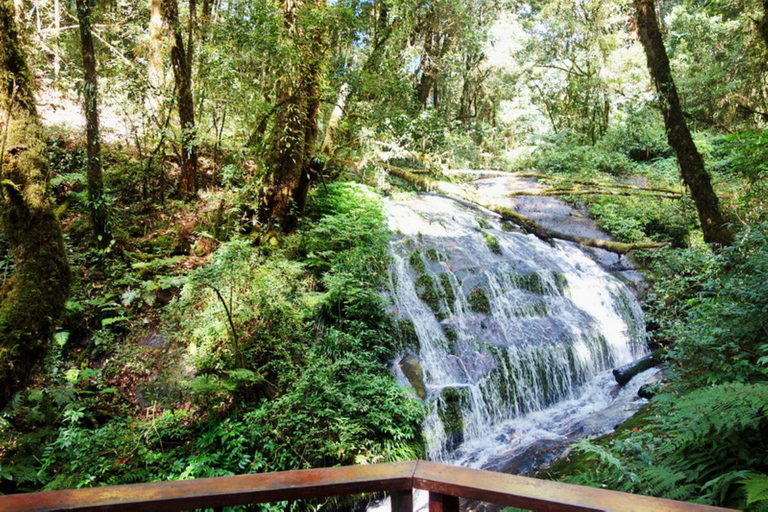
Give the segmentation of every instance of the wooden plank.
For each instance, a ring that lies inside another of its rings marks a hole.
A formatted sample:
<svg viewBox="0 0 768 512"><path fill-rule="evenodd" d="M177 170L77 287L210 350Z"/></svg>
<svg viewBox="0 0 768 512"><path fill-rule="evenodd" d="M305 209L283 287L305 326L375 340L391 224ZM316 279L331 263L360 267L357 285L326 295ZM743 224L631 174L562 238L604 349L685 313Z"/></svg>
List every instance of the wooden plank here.
<svg viewBox="0 0 768 512"><path fill-rule="evenodd" d="M163 482L0 496L0 510L7 512L68 511L98 511L161 512L200 508L208 508L354 494L401 490L411 492L416 462L352 466L190 480Z"/></svg>
<svg viewBox="0 0 768 512"><path fill-rule="evenodd" d="M429 492L429 512L459 512L459 497L433 492Z"/></svg>
<svg viewBox="0 0 768 512"><path fill-rule="evenodd" d="M599 489L467 468L421 461L418 466L414 478L414 488L507 506L511 506L539 511L599 511L646 512L650 510L676 512L705 512L726 511L731 509L719 508Z"/></svg>
<svg viewBox="0 0 768 512"><path fill-rule="evenodd" d="M413 512L413 488L406 490L392 491L390 499L392 512Z"/></svg>

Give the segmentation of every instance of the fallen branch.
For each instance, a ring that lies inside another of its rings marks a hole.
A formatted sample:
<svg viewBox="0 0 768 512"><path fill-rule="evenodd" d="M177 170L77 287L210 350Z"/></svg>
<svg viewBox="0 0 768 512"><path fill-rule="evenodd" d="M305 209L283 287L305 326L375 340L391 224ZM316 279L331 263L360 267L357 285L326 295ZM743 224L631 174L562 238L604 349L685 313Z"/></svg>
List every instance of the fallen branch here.
<svg viewBox="0 0 768 512"><path fill-rule="evenodd" d="M583 246L603 249L618 254L626 254L633 250L642 249L658 248L666 245L657 243L640 243L630 244L596 239L567 234L545 228L533 220L521 215L506 207L484 202L476 197L472 192L453 184L414 174L408 170L383 162L375 163L388 171L393 175L427 191L437 191L451 198L470 202L487 209L497 214L504 220L512 223L521 228L524 232L532 234L551 245L555 245L553 239L558 239L573 242Z"/></svg>

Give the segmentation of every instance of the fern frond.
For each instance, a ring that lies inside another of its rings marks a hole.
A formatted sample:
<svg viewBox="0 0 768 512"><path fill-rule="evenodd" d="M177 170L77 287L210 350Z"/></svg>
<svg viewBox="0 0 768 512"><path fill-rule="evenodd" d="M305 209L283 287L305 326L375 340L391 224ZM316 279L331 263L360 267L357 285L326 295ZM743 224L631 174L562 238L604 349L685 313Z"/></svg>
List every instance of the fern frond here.
<svg viewBox="0 0 768 512"><path fill-rule="evenodd" d="M758 473L754 473L749 475L746 479L739 482L744 488L747 498L747 505L751 505L759 502L768 501L768 475Z"/></svg>

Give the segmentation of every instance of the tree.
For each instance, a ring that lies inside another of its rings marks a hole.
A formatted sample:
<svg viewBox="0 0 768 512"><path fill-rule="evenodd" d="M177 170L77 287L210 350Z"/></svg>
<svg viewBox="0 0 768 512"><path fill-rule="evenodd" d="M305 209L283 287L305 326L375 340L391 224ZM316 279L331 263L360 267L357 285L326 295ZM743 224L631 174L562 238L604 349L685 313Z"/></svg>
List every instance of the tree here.
<svg viewBox="0 0 768 512"><path fill-rule="evenodd" d="M31 75L20 48L14 21L14 8L11 0L0 0L0 110L2 117L0 148L0 229L13 257L14 269L11 277L0 290L0 408L4 408L15 392L24 386L44 354L69 293L70 273L59 223L52 210L48 193L46 148L32 90Z"/></svg>
<svg viewBox="0 0 768 512"><path fill-rule="evenodd" d="M268 142L267 169L267 187L261 204L259 217L263 224L279 226L284 233L294 231L305 204L311 175L315 170L311 168L318 133L319 83L323 74L325 46L324 28L318 19L325 4L324 0L313 0L306 4L302 1L282 0L281 7L284 20L284 28L290 43L298 53L293 71L279 78L276 119Z"/></svg>
<svg viewBox="0 0 768 512"><path fill-rule="evenodd" d="M83 93L86 122L87 156L87 180L89 204L92 222L98 246L104 248L109 245L111 238L108 227L107 210L104 198L102 174L100 156L98 93L96 62L90 17L91 9L90 0L76 0L76 5L79 24L84 75Z"/></svg>
<svg viewBox="0 0 768 512"><path fill-rule="evenodd" d="M171 61L174 76L181 133L181 167L180 188L183 194L192 195L196 193L199 186L198 173L198 147L195 126L195 117L192 84L192 51L193 33L196 5L195 0L190 0L189 4L190 14L190 24L187 45L186 49L179 19L177 0L162 0L163 15L171 31L171 43L170 47Z"/></svg>
<svg viewBox="0 0 768 512"><path fill-rule="evenodd" d="M758 22L758 28L760 35L764 42L767 48L768 46L768 0L763 0L762 4L763 8L763 14L762 18Z"/></svg>
<svg viewBox="0 0 768 512"><path fill-rule="evenodd" d="M649 71L659 95L659 102L664 119L668 143L673 149L677 158L682 179L689 189L697 209L705 241L710 244L723 245L730 245L734 239L720 211L718 198L715 193L709 176L704 167L704 161L694 143L686 123L672 75L668 57L664 46L656 12L654 0L633 0L636 8L638 33L646 54Z"/></svg>

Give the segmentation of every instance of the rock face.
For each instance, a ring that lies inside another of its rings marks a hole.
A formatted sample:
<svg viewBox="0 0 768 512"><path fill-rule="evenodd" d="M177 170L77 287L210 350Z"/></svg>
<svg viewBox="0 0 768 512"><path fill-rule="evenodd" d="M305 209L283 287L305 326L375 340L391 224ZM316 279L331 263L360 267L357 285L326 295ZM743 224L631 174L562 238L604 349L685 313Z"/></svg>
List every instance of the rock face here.
<svg viewBox="0 0 768 512"><path fill-rule="evenodd" d="M494 440L493 426L579 395L582 386L603 372L609 381L610 369L630 362L644 355L645 322L632 292L575 245L564 242L551 246L533 236L509 230L498 218L441 196L428 194L386 202L392 231L389 299L398 328L403 353L395 362L397 375L425 400L427 408L424 430L430 460L450 460L461 445L484 446L484 440Z"/></svg>
<svg viewBox="0 0 768 512"><path fill-rule="evenodd" d="M423 369L420 361L416 355L412 354L408 354L402 358L399 363L401 370L408 380L419 398L424 399L428 397L424 380Z"/></svg>
<svg viewBox="0 0 768 512"><path fill-rule="evenodd" d="M472 184L483 197L492 199L493 203L509 208L534 221L548 229L553 229L563 233L592 238L610 240L614 240L599 229L595 223L582 212L577 210L555 196L521 196L509 195L518 192L535 192L547 188L534 178L511 176L483 178L473 181ZM638 294L645 293L647 285L642 274L636 270L631 260L627 257L617 257L617 255L601 249L585 248L602 267L628 285Z"/></svg>

